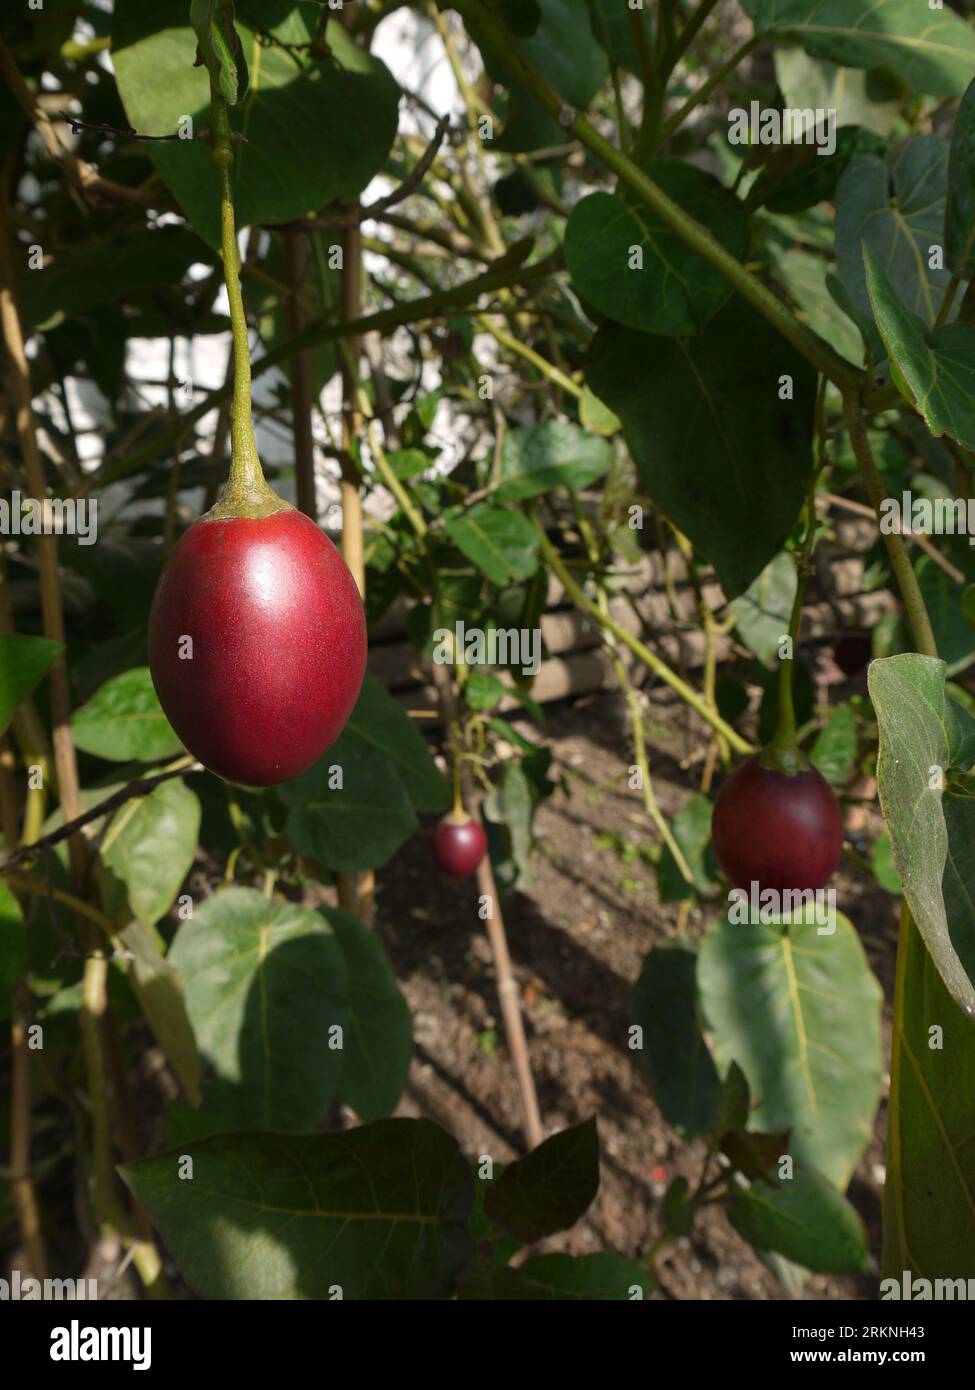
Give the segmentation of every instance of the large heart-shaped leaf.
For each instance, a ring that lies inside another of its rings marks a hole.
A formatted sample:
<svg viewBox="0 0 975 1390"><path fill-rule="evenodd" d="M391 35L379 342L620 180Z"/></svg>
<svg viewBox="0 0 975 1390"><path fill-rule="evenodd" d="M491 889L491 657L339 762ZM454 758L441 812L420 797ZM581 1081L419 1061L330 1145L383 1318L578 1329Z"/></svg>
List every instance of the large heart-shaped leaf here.
<svg viewBox="0 0 975 1390"><path fill-rule="evenodd" d="M316 912L294 905L274 905L253 889L229 888L204 901L178 930L168 957L186 980L186 1007L204 1061L211 1070L204 1083L204 1107L237 1125L290 1130L309 1130L324 1118L335 1093L345 1053L336 1043L347 1024L347 970L341 946L328 922Z"/></svg>
<svg viewBox="0 0 975 1390"><path fill-rule="evenodd" d="M681 238L631 194L596 192L575 204L565 229L565 252L567 265L578 293L611 319L640 331L673 336L697 333L732 294L729 280L686 245ZM742 203L710 174L680 160L656 160L647 165L647 174L687 213L708 228L714 238L737 259L745 259L748 245L748 218Z"/></svg>
<svg viewBox="0 0 975 1390"><path fill-rule="evenodd" d="M970 913L957 911L960 894L956 893L951 916L946 909L944 890L949 839L940 783L955 757L958 736L953 704L946 695L944 662L917 654L907 653L871 662L868 672L868 688L877 718L879 734L877 777L880 802L889 830L895 865L914 919L950 995L965 1013L975 1017L975 985L962 960L975 961L975 934ZM965 885L965 893L975 890L974 882Z"/></svg>
<svg viewBox="0 0 975 1390"><path fill-rule="evenodd" d="M783 546L801 511L812 463L811 442L815 400L815 374L807 362L779 336L767 321L738 299L733 299L696 338L676 340L606 324L596 335L585 364L590 387L619 415L642 483L652 499L692 542L697 553L715 566L728 598L742 593Z"/></svg>
<svg viewBox="0 0 975 1390"><path fill-rule="evenodd" d="M746 1077L755 1104L753 1124L764 1132L791 1130L789 1151L798 1163L815 1166L842 1190L871 1137L883 1071L880 1028L881 990L866 961L860 941L850 922L837 912L833 934L820 934L811 911L802 920L786 925L720 921L707 934L700 949L697 976L703 1017L723 1069L736 1061Z"/></svg>
<svg viewBox="0 0 975 1390"><path fill-rule="evenodd" d="M756 32L794 38L811 53L854 68L889 67L916 91L939 96L959 96L970 80L975 58L975 36L970 27L947 7L935 9L914 0L874 0L866 5L863 0L741 0L754 21Z"/></svg>
<svg viewBox="0 0 975 1390"><path fill-rule="evenodd" d="M338 198L357 195L383 164L396 132L399 91L383 64L357 47L336 21L329 24L326 35L332 58L316 62L292 46L309 43L315 19L296 11L269 43L259 43L257 31L242 17L236 25L250 78L249 91L234 111L234 124L248 142L238 147L234 176L238 225L289 221ZM135 129L148 134L175 134L183 117L191 116L195 133L209 124L209 83L205 67L193 67L198 41L189 23L187 0L115 0L111 55L127 116ZM208 145L195 139L148 143L145 149L198 232L213 245L219 244L217 184Z"/></svg>
<svg viewBox="0 0 975 1390"><path fill-rule="evenodd" d="M307 1135L240 1133L203 1139L123 1167L122 1175L146 1208L187 1282L202 1297L216 1299L415 1299L448 1297L471 1249L465 1224L473 1206L474 1179L453 1138L425 1119L387 1119L344 1132ZM192 1177L186 1177L186 1160L192 1161Z"/></svg>
<svg viewBox="0 0 975 1390"><path fill-rule="evenodd" d="M969 448L975 448L975 325L953 323L934 329L902 302L884 266L869 246L864 246L864 255L870 303L885 348L932 433L937 436L947 433Z"/></svg>

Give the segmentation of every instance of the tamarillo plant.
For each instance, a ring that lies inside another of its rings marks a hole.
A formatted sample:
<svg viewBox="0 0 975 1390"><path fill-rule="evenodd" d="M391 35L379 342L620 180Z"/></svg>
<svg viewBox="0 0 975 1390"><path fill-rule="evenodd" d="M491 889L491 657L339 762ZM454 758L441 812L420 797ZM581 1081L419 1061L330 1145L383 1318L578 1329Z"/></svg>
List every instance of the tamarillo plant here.
<svg viewBox="0 0 975 1390"><path fill-rule="evenodd" d="M975 505L975 34L969 5L935 10L897 0L696 0L525 0L327 5L317 0L61 0L0 19L0 328L3 332L0 587L0 999L10 1038L0 1215L13 1261L37 1277L82 1269L86 1242L113 1236L146 1297L649 1299L667 1246L703 1231L715 1207L793 1292L809 1274L975 1278L974 558L964 532ZM590 1212L601 1180L597 1114L548 1133L514 971L530 964L501 910L531 884L540 806L557 797L546 669L501 634L540 635L553 598L565 603L625 710L626 786L658 884L622 1049L694 1166L662 1191L655 1239L641 1251L536 1252ZM467 1152L443 1124L401 1113L412 1050L411 1011L384 947L383 868L418 833L444 874L457 929L486 930L525 1149L507 1164ZM401 621L438 706L408 711L367 663L367 639ZM688 796L668 815L650 766L667 740L646 714L664 696L685 715L701 757L681 760ZM858 934L896 896L901 904L885 1058L882 993ZM846 1195L886 1100L882 1240ZM806 658L832 636L841 700ZM57 1233L66 1191L81 1193L79 1231ZM874 606L852 614L851 565ZM444 64L418 64L418 43L436 44ZM631 581L650 566L654 610Z"/></svg>

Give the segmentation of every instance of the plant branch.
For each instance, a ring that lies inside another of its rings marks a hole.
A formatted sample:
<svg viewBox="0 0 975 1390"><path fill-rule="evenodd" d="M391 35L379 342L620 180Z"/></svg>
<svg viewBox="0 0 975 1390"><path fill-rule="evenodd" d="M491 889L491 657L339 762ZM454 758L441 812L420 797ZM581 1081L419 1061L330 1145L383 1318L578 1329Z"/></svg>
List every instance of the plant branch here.
<svg viewBox="0 0 975 1390"><path fill-rule="evenodd" d="M894 532L882 532L884 539L914 636L917 650L924 655L938 657L937 647L926 606L912 564L902 537ZM865 425L862 393L844 393L844 413L854 453L869 498L880 525L885 497L883 484L874 460Z"/></svg>

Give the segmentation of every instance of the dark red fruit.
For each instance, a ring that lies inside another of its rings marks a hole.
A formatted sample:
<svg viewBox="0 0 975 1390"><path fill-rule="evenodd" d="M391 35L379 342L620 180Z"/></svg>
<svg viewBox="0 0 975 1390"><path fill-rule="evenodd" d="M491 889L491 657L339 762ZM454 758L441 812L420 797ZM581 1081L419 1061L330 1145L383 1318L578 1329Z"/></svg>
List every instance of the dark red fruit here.
<svg viewBox="0 0 975 1390"><path fill-rule="evenodd" d="M713 849L724 872L734 886L748 890L755 880L761 889L814 891L826 883L837 866L842 847L843 827L839 806L833 790L817 770L810 768L791 775L763 767L756 757L741 764L723 784L715 805L712 824Z"/></svg>
<svg viewBox="0 0 975 1390"><path fill-rule="evenodd" d="M485 832L479 823L471 819L451 813L439 822L433 833L432 848L434 858L441 871L452 877L466 877L475 872L487 849L487 842Z"/></svg>
<svg viewBox="0 0 975 1390"><path fill-rule="evenodd" d="M264 787L291 778L313 764L338 737L353 708L363 680L367 644L364 612L355 580L332 542L307 516L289 507L260 518L200 518L178 542L157 586L149 622L149 662L155 689L168 719L189 750L208 768L226 780ZM192 657L180 656L192 638Z"/></svg>

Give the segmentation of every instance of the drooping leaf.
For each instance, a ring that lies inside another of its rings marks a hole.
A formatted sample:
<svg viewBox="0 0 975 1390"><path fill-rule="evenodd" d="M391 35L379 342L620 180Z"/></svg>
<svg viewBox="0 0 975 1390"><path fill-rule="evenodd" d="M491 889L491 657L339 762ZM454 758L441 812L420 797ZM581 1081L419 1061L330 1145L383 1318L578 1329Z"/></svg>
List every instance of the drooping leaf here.
<svg viewBox="0 0 975 1390"><path fill-rule="evenodd" d="M946 909L943 887L948 848L948 835L942 798L943 775L952 764L952 728L945 688L945 668L942 662L913 652L873 661L868 670L868 688L877 718L879 734L877 776L880 801L890 836L894 862L914 919L950 995L962 1010L975 1018L975 986L961 959L974 959L975 943L968 917Z"/></svg>
<svg viewBox="0 0 975 1390"><path fill-rule="evenodd" d="M450 787L437 768L429 748L416 725L403 708L373 676L367 673L355 706L344 731L345 735L382 752L393 763L414 808L423 811L444 810L450 803Z"/></svg>
<svg viewBox="0 0 975 1390"><path fill-rule="evenodd" d="M903 1270L925 1278L975 1278L975 1147L971 1142L972 1116L975 1111L975 1013L966 1012L952 999L918 929L910 922L902 932L898 970L904 984L892 1039L891 1086L888 1110L882 1275L901 1280Z"/></svg>
<svg viewBox="0 0 975 1390"><path fill-rule="evenodd" d="M633 1017L644 1033L641 1059L647 1071L655 1101L668 1123L688 1140L712 1130L720 1108L721 1082L703 1036L697 1013L695 991L696 952L684 941L659 943L646 957L633 996Z"/></svg>
<svg viewBox="0 0 975 1390"><path fill-rule="evenodd" d="M274 905L253 889L231 888L218 893L197 906L193 918L182 923L167 957L186 980L186 1008L207 1070L203 1090L204 1108L238 1126L290 1130L310 1130L325 1117L337 1087L345 1053L337 1044L348 1023L346 961L335 933L323 916L296 905Z"/></svg>
<svg viewBox="0 0 975 1390"><path fill-rule="evenodd" d="M871 1137L882 1077L880 1019L881 989L868 966L858 936L849 921L838 912L822 934L810 909L789 926L721 920L709 931L700 948L697 976L703 1019L723 1068L735 1060L743 1070L756 1103L751 1123L763 1131L791 1130L791 1152L798 1163L816 1166L842 1189Z"/></svg>
<svg viewBox="0 0 975 1390"><path fill-rule="evenodd" d="M323 912L338 940L346 963L348 1016L342 1069L338 1084L338 1097L364 1121L379 1119L395 1110L407 1078L412 1048L411 1015L379 938L351 913L329 908Z"/></svg>
<svg viewBox="0 0 975 1390"><path fill-rule="evenodd" d="M671 823L671 830L694 879L693 885L686 882L668 845L664 844L657 865L658 891L663 902L680 901L694 896L695 892L705 894L711 891L715 885L713 863L708 853L710 843L713 806L709 797L702 793L694 793L676 812Z"/></svg>
<svg viewBox="0 0 975 1390"><path fill-rule="evenodd" d="M157 932L143 922L134 921L119 933L119 941L130 956L128 973L130 981L155 1038L192 1103L197 1106L200 1101L201 1060L185 1005L185 983L180 973L162 952Z"/></svg>
<svg viewBox="0 0 975 1390"><path fill-rule="evenodd" d="M102 860L115 876L125 884L132 911L140 922L152 926L169 911L195 856L200 824L201 812L198 798L179 778L160 783L148 796L132 798L114 812L100 842Z"/></svg>
<svg viewBox="0 0 975 1390"><path fill-rule="evenodd" d="M404 1299L447 1298L470 1253L466 1224L473 1202L473 1177L453 1138L426 1119L385 1119L344 1132L305 1135L241 1133L205 1138L121 1168L122 1175L148 1211L185 1279L201 1297L219 1299ZM185 1178L185 1159L192 1160L192 1179Z"/></svg>
<svg viewBox="0 0 975 1390"><path fill-rule="evenodd" d="M728 598L741 594L782 548L800 512L811 467L811 436L815 397L815 373L759 314L734 298L697 337L685 340L654 336L609 324L598 330L584 368L590 386L619 416L642 483L652 499L690 540L699 555L714 565ZM745 340L751 344L749 352L739 350Z"/></svg>

